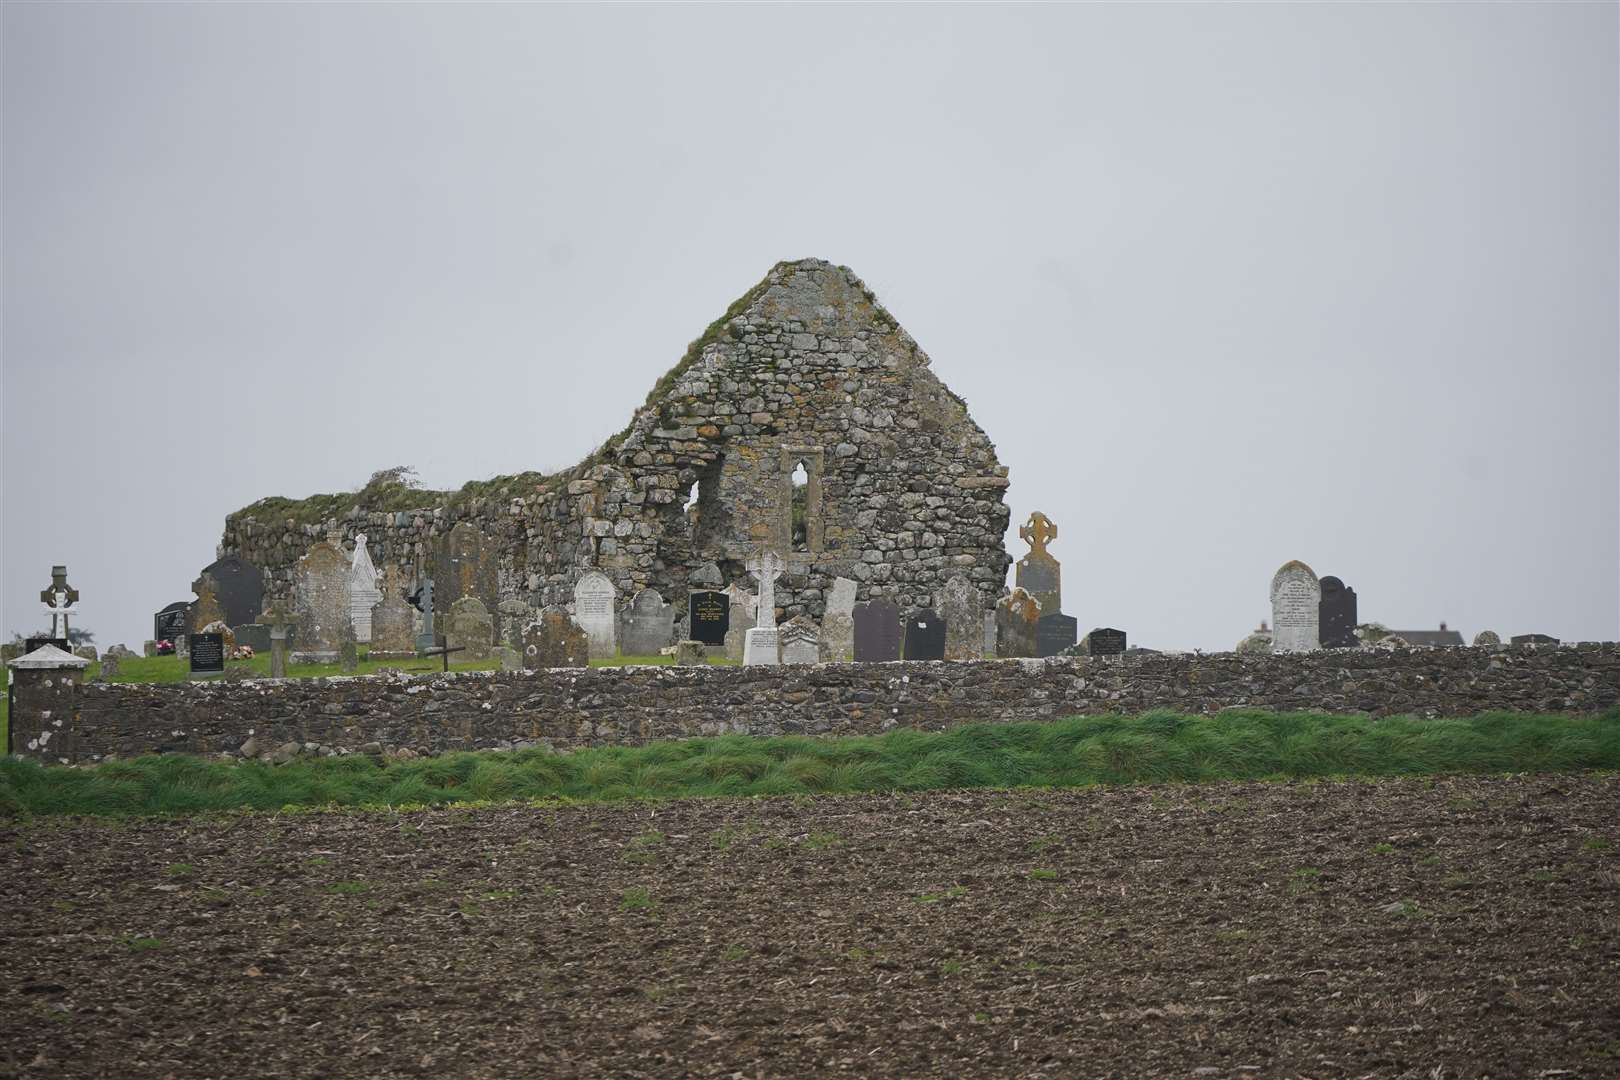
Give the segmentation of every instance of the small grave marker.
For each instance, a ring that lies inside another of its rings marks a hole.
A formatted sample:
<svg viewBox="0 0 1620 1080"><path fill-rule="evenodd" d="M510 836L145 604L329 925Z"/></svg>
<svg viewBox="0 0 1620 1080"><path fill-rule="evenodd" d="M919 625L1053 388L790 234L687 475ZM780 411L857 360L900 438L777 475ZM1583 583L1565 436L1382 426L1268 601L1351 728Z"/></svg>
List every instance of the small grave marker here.
<svg viewBox="0 0 1620 1080"><path fill-rule="evenodd" d="M226 656L224 635L220 633L194 633L189 635L190 673L192 678L220 675L224 674Z"/></svg>

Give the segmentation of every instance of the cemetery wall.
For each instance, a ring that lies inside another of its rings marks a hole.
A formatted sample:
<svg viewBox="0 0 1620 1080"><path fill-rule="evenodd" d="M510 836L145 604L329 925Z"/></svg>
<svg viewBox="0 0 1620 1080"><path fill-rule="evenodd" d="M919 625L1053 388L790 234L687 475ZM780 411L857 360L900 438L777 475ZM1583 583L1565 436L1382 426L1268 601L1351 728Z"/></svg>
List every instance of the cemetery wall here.
<svg viewBox="0 0 1620 1080"><path fill-rule="evenodd" d="M407 747L421 753L500 747L527 741L562 749L724 733L837 735L877 733L898 726L936 731L962 722L1052 719L1069 715L1158 709L1204 714L1231 707L1446 716L1500 709L1553 712L1599 711L1620 704L1620 645L1336 651L1273 656L1132 654L1119 658L875 663L766 667L669 667L554 669L526 672L169 684L74 684L55 672L18 672L12 712L13 750L50 761L82 762L148 752L240 752L249 738L262 750L290 742L336 748Z"/></svg>
<svg viewBox="0 0 1620 1080"><path fill-rule="evenodd" d="M296 559L331 531L366 534L376 565L435 576L440 611L458 596L445 592L445 560L477 561L478 592L491 612L501 600L567 604L578 575L595 568L613 580L622 603L647 586L679 605L694 571L714 562L727 582L748 583L742 564L763 545L788 557L789 568L776 589L783 617L823 614L832 579L841 575L858 582L858 599L890 598L902 611L936 604L948 578L961 574L979 590L988 611L1003 587L1010 558L1005 551L1007 471L962 401L929 371L929 358L850 271L815 259L779 264L702 335L653 391L625 429L578 466L553 476L527 474L442 494L396 490L257 503L227 518L222 548L265 569L272 598L287 596ZM475 527L482 537L472 546L455 538L456 526Z"/></svg>

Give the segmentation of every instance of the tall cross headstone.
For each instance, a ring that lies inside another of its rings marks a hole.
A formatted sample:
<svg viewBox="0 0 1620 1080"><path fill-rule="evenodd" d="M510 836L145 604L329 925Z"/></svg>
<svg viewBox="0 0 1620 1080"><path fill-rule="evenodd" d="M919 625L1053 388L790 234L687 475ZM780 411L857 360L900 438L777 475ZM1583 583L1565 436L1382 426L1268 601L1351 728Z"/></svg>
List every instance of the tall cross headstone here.
<svg viewBox="0 0 1620 1080"><path fill-rule="evenodd" d="M280 604L275 604L261 612L260 618L270 627L270 636L271 678L286 678L286 668L289 632L296 623L296 615L292 610Z"/></svg>
<svg viewBox="0 0 1620 1080"><path fill-rule="evenodd" d="M52 566L52 584L40 593L40 598L51 620L53 638L69 639L69 616L78 614L79 592L67 583L67 569L65 565Z"/></svg>
<svg viewBox="0 0 1620 1080"><path fill-rule="evenodd" d="M347 583L350 607L350 615L356 642L368 644L371 640L373 609L383 598L381 590L377 587L378 573L367 549L367 537L363 532L356 536Z"/></svg>
<svg viewBox="0 0 1620 1080"><path fill-rule="evenodd" d="M434 627L434 578L425 577L420 587L411 599L413 604L421 613L423 617L421 633L417 637L416 646L419 653L434 648L436 641Z"/></svg>
<svg viewBox="0 0 1620 1080"><path fill-rule="evenodd" d="M775 665L779 663L779 641L775 621L774 582L784 569L783 560L773 551L766 549L747 563L747 570L758 583L758 605L755 625L746 632L744 643L744 665Z"/></svg>
<svg viewBox="0 0 1620 1080"><path fill-rule="evenodd" d="M1058 536L1057 526L1043 513L1036 510L1019 530L1019 537L1030 545L1030 550L1016 565L1015 585L1024 588L1040 605L1042 614L1050 615L1061 611L1061 587L1060 564L1047 550L1047 546Z"/></svg>

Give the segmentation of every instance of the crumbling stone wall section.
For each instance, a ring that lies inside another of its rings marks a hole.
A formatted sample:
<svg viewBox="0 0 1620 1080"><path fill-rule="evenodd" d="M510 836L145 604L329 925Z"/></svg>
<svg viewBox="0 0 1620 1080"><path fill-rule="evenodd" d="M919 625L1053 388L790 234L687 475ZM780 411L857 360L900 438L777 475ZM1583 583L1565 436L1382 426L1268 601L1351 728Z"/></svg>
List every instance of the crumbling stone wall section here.
<svg viewBox="0 0 1620 1080"><path fill-rule="evenodd" d="M1543 712L1596 712L1620 704L1620 645L1412 650L1342 650L1286 655L1129 655L1124 657L736 667L552 669L530 672L177 684L82 684L57 678L47 694L22 686L11 711L14 732L54 732L43 747L14 741L14 750L48 761L89 762L109 754L239 752L250 737L266 748L289 742L352 751L373 743L425 752L495 748L526 740L562 749L726 733L836 735L874 734L899 726L936 731L964 722L1038 720L1081 714L1136 713L1159 708L1207 714L1231 707L1441 716L1471 715L1494 709Z"/></svg>
<svg viewBox="0 0 1620 1080"><path fill-rule="evenodd" d="M649 585L675 603L684 598L690 573L712 560L728 581L746 581L743 562L763 545L786 554L790 568L776 589L782 615L821 615L834 576L854 578L860 599L888 597L904 608L936 604L948 577L961 573L982 591L987 610L1002 588L1010 558L1005 551L1007 471L961 401L929 371L929 358L849 270L814 259L779 264L704 334L652 392L629 426L579 466L560 474L482 485L478 494L418 510L388 511L358 505L342 518L299 524L251 507L227 519L223 548L265 568L273 594L286 589L294 560L332 527L366 533L373 558L413 571L429 566L435 547L458 521L473 521L495 542L501 598L567 604L577 575L594 567L612 578L624 599ZM793 476L802 466L806 480L796 509Z"/></svg>

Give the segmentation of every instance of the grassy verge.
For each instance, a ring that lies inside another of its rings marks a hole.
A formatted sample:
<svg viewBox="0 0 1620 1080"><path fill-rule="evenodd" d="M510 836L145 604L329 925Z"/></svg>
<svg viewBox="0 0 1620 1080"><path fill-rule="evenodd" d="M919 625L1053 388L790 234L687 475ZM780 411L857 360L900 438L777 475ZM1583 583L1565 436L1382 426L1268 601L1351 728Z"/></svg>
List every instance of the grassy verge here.
<svg viewBox="0 0 1620 1080"><path fill-rule="evenodd" d="M1500 772L1543 772L1620 768L1620 708L1597 717L1491 713L1457 720L1382 719L1238 710L1207 718L1153 712L1140 717L1078 717L1050 723L974 724L935 734L904 730L873 737L707 738L573 752L462 753L386 765L361 755L296 762L285 766L211 761L180 755L146 758L82 769L47 767L16 759L0 761L0 813L113 815L320 806L392 807L521 799L621 800L639 798L768 795L987 787L1064 787L1096 784Z"/></svg>

